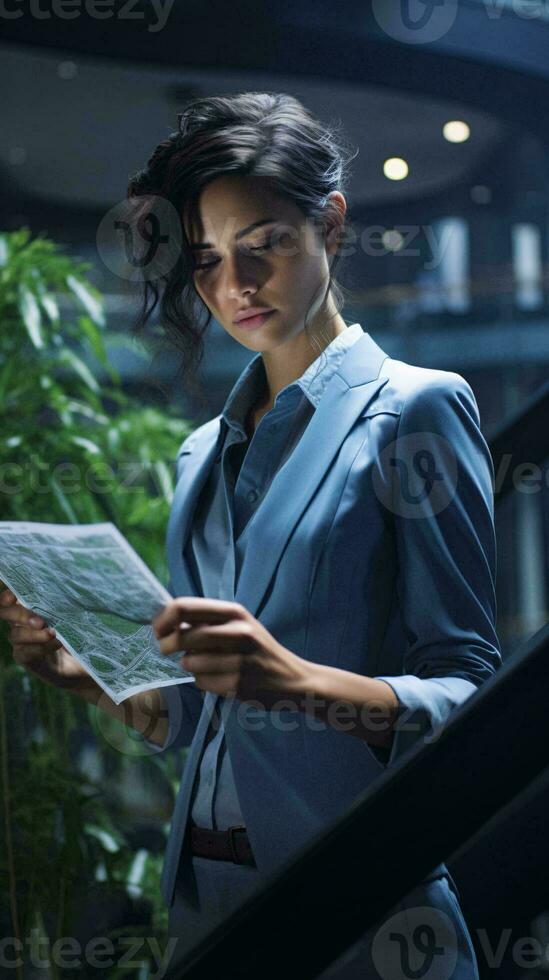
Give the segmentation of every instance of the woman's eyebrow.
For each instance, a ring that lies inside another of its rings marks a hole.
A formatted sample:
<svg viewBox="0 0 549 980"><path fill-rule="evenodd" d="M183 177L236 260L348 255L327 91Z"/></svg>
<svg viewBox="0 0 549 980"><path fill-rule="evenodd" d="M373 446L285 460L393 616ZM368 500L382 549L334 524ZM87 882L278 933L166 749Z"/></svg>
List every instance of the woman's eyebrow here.
<svg viewBox="0 0 549 980"><path fill-rule="evenodd" d="M235 240L239 240L257 227L276 221L276 218L263 218L249 225L237 232L234 236ZM214 247L209 243L195 243L190 246L192 250L208 249Z"/></svg>

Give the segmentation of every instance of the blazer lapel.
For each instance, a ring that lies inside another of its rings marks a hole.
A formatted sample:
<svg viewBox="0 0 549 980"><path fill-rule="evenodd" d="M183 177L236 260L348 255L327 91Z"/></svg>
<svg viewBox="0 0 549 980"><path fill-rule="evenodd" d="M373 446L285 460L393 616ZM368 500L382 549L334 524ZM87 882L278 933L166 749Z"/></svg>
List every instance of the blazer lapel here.
<svg viewBox="0 0 549 980"><path fill-rule="evenodd" d="M201 433L201 438L184 450L182 471L175 488L166 535L166 546L171 580L177 595L190 595L195 596L199 594L184 554L184 550L190 530L193 513L198 500L198 496L214 464L221 430L220 421L221 416L217 416L205 425Z"/></svg>
<svg viewBox="0 0 549 980"><path fill-rule="evenodd" d="M290 457L276 474L262 503L255 515L248 556L243 563L234 600L243 603L252 615L256 615L287 541L353 424L388 379L379 376L382 364L387 355L366 332L347 352L340 367L329 381L316 410ZM197 589L183 554L199 494L213 466L219 446L222 416L218 415L203 427L199 438L188 446L182 472L175 489L167 532L166 543L171 579L177 595L197 595ZM261 560L254 561L255 551L261 555Z"/></svg>
<svg viewBox="0 0 549 980"><path fill-rule="evenodd" d="M247 550L235 595L235 601L241 602L252 615L256 615L284 548L296 524L315 492L351 427L367 405L387 381L389 377L379 377L381 366L387 355L366 332L347 352L339 369L329 381L316 410L302 436L286 463L278 470L254 518Z"/></svg>

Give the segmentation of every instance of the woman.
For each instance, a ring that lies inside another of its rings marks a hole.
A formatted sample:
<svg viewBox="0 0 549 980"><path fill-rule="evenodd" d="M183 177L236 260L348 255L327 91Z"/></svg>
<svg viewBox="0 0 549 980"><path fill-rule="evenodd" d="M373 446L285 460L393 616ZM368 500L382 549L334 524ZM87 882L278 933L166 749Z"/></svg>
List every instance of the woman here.
<svg viewBox="0 0 549 980"><path fill-rule="evenodd" d="M160 275L146 274L141 329L160 298L161 321L184 352L188 379L201 358L201 337L212 316L231 337L255 354L234 385L221 413L194 431L181 445L167 540L172 600L153 623L163 653L183 652L181 664L194 675L194 682L163 688L157 705L168 709L148 741L164 751L190 745L174 812L162 878L171 934L179 941L171 966L201 937L352 804L371 781L440 725L501 663L495 625L492 466L470 385L456 373L416 367L388 356L358 323L348 325L340 313L343 293L334 276L345 229L345 185L350 158L335 131L314 119L295 98L281 94L248 93L195 100L180 116L180 129L159 145L145 168L130 179L128 195L143 222L158 200L169 202L182 226L176 261ZM322 973L322 978L405 976L402 955L418 970L422 959L413 941L414 913L427 905L444 931L439 957L424 977L478 978L475 955L451 877L442 863L338 962ZM12 629L18 658L52 640L20 619ZM384 939L383 926L396 914L408 949ZM164 228L150 220L152 255L158 256Z"/></svg>

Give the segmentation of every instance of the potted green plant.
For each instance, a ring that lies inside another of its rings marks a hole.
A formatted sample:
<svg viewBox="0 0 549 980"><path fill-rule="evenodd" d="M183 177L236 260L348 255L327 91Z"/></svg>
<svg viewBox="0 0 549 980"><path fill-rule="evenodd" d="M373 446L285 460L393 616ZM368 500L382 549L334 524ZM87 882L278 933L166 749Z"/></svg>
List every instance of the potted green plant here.
<svg viewBox="0 0 549 980"><path fill-rule="evenodd" d="M112 520L162 581L166 579L164 548L165 531L173 490L173 463L179 444L193 427L170 410L140 405L124 392L118 372L111 366L105 344L106 325L102 297L86 276L91 266L66 254L57 243L23 228L0 236L0 519L76 523ZM56 940L73 935L75 910L85 908L86 894L125 894L129 905L120 907L113 933L139 935L140 927L162 939L167 919L158 893L163 840L156 840L156 851L137 846L123 801L107 788L124 784L129 770L144 772L163 800L157 830L163 838L176 783L178 760L134 751L135 739L120 743L120 722L101 714L91 705L36 679L14 662L4 622L0 626L0 781L3 811L0 826L0 873L2 894L8 898L0 922L22 952L12 975L23 978L30 955L30 937L40 938L50 976L64 973L51 951ZM101 972L110 978L120 975L116 963ZM143 944L144 963L151 950Z"/></svg>

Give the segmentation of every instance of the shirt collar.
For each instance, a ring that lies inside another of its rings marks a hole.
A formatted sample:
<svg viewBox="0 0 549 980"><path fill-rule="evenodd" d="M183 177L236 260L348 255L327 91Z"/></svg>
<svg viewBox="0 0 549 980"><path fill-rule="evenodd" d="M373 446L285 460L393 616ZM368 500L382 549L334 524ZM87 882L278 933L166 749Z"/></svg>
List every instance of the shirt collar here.
<svg viewBox="0 0 549 980"><path fill-rule="evenodd" d="M323 392L331 378L338 368L346 352L364 333L360 323L354 323L337 335L308 367L299 378L284 387L275 397L274 408L284 405L293 406L303 392L316 410ZM250 407L258 400L265 388L266 376L262 355L259 353L254 356L241 373L230 392L227 398L221 414L226 424L244 431L244 423Z"/></svg>

